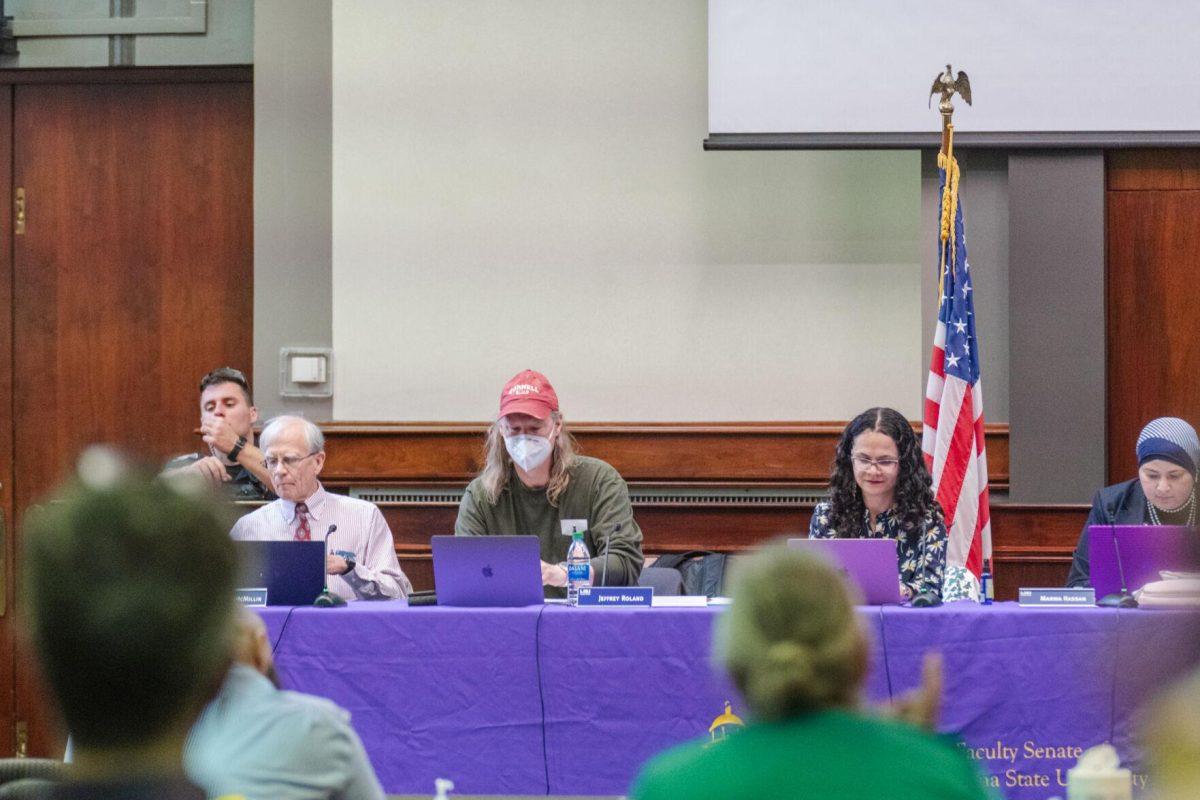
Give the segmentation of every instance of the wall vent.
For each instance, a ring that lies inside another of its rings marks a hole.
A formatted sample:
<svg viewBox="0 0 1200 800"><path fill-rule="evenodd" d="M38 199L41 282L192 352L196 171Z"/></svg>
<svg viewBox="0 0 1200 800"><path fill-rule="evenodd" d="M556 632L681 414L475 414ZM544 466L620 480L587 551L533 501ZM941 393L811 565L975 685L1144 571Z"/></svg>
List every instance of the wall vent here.
<svg viewBox="0 0 1200 800"><path fill-rule="evenodd" d="M445 504L458 505L464 493L464 489L446 488L439 487L433 488L424 487L412 488L382 487L352 487L349 491L350 496L378 504L403 505L441 505Z"/></svg>

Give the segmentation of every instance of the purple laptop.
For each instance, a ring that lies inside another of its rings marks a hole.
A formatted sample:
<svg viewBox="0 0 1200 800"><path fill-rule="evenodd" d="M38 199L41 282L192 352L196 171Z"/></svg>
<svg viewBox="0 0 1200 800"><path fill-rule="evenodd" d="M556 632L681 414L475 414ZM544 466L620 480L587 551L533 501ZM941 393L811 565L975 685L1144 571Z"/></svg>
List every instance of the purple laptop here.
<svg viewBox="0 0 1200 800"><path fill-rule="evenodd" d="M1136 525L1094 525L1089 527L1089 557L1091 582L1098 600L1106 595L1119 592L1122 587L1121 572L1123 568L1126 589L1133 593L1148 583L1160 580L1159 571L1164 570L1195 571L1200 569L1196 533L1185 527Z"/></svg>
<svg viewBox="0 0 1200 800"><path fill-rule="evenodd" d="M536 536L432 536L431 540L435 586L438 606L483 607L508 607L541 604L544 599L541 577L539 542Z"/></svg>
<svg viewBox="0 0 1200 800"><path fill-rule="evenodd" d="M901 603L896 541L889 539L827 539L789 538L787 544L819 555L841 570L846 577L857 586L866 605L896 605Z"/></svg>

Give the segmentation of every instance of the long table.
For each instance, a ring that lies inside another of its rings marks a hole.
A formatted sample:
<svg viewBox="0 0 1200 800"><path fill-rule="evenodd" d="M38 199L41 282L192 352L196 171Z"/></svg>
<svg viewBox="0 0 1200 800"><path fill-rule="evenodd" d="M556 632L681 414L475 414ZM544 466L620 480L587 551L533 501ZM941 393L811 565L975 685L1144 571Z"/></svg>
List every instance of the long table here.
<svg viewBox="0 0 1200 800"><path fill-rule="evenodd" d="M407 608L402 602L358 603L340 609L262 608L285 686L330 698L348 710L388 793L430 793L437 776L454 779L458 792L480 794L614 795L624 793L641 764L656 751L698 737L718 738L733 729L745 709L729 682L710 667L711 627L721 608L583 609L552 605L514 609ZM1022 609L1011 603L985 607L964 603L933 609L863 607L858 614L875 642L866 693L870 701L883 702L918 685L923 654L932 648L943 652L946 681L941 730L954 734L1006 797L1038 800L1065 793L1062 783L1079 750L1110 740L1135 769L1135 785L1143 781L1134 740L1137 708L1151 692L1200 663L1200 612L1101 609Z"/></svg>

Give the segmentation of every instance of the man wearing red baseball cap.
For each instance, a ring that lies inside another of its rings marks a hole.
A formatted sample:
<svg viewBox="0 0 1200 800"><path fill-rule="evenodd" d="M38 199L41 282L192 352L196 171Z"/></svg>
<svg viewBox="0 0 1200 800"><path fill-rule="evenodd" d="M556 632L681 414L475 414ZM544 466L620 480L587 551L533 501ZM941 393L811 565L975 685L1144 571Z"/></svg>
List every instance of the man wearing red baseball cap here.
<svg viewBox="0 0 1200 800"><path fill-rule="evenodd" d="M633 516L627 485L615 469L603 461L577 454L577 444L564 425L556 392L543 374L527 369L510 379L501 392L499 414L486 435L484 471L469 484L460 505L455 528L456 535L538 535L540 542L543 581L547 597L565 597L566 573L564 563L573 532L582 532L592 557L592 584L636 585L643 561L642 534Z"/></svg>

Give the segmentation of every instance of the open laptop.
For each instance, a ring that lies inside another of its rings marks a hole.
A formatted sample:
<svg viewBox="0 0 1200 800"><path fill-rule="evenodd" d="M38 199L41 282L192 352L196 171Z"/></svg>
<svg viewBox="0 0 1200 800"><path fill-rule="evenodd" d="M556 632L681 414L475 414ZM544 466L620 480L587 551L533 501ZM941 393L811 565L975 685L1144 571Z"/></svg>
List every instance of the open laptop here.
<svg viewBox="0 0 1200 800"><path fill-rule="evenodd" d="M1119 525L1094 525L1089 527L1089 562L1091 583L1094 588L1097 599L1109 594L1120 592L1122 585L1121 573L1124 572L1124 585L1131 594L1148 583L1160 580L1159 571L1200 571L1200 543L1195 532L1184 526Z"/></svg>
<svg viewBox="0 0 1200 800"><path fill-rule="evenodd" d="M542 604L544 597L541 576L539 540L534 536L432 536L431 540L435 586L438 606L493 607L509 607Z"/></svg>
<svg viewBox="0 0 1200 800"><path fill-rule="evenodd" d="M818 554L836 567L858 588L866 605L896 605L901 603L896 543L893 539L825 539L791 538L786 541L791 546Z"/></svg>
<svg viewBox="0 0 1200 800"><path fill-rule="evenodd" d="M325 587L325 543L321 541L235 541L239 562L238 589L267 589L267 605L311 605Z"/></svg>

